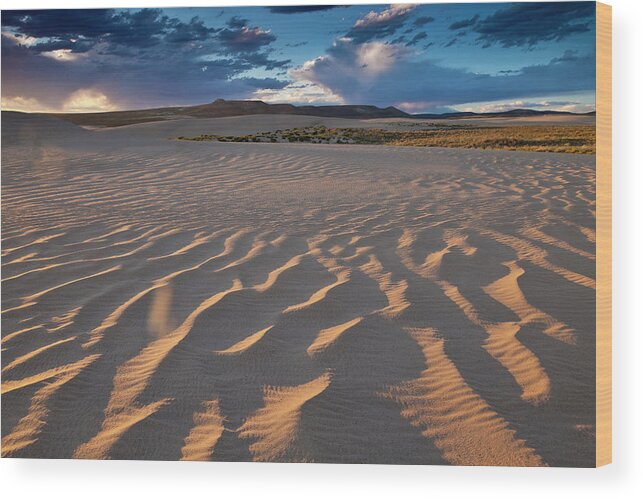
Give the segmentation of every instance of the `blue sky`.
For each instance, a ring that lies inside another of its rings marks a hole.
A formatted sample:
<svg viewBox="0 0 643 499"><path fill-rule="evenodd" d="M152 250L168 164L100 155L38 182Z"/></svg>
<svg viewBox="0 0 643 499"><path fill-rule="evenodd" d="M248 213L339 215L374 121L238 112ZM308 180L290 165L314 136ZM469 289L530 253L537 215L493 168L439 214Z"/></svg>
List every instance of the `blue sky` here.
<svg viewBox="0 0 643 499"><path fill-rule="evenodd" d="M218 99L258 99L299 104L356 104L393 105L410 112L443 112L453 110L493 111L521 107L578 111L594 110L595 97L595 14L593 2L548 3L420 4L279 7L2 11L2 109L74 112L198 104Z"/></svg>

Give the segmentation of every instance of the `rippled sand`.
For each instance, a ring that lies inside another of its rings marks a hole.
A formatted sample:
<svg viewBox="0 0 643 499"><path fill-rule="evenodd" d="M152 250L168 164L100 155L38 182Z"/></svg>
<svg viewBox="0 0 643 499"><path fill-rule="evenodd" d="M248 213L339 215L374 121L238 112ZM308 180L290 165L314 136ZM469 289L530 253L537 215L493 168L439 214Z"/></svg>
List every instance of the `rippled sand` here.
<svg viewBox="0 0 643 499"><path fill-rule="evenodd" d="M2 456L12 457L84 458L549 466L594 466L595 330L595 160L594 156L450 149L296 144L191 143L167 140L186 133L239 133L339 121L307 117L247 117L146 124L94 132L52 119L5 114L3 118L2 175Z"/></svg>

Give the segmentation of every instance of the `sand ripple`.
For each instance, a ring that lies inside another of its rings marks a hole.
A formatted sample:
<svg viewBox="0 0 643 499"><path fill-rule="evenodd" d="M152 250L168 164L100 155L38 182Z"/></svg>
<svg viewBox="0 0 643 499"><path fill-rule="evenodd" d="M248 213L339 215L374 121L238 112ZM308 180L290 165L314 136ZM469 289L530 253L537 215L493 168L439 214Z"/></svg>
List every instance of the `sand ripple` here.
<svg viewBox="0 0 643 499"><path fill-rule="evenodd" d="M519 465L593 465L594 386L595 282L595 172L594 157L490 151L281 144L176 143L154 135L154 125L102 132L99 141L60 143L49 153L18 144L3 144L2 195L2 394L3 456L214 460L396 462Z"/></svg>

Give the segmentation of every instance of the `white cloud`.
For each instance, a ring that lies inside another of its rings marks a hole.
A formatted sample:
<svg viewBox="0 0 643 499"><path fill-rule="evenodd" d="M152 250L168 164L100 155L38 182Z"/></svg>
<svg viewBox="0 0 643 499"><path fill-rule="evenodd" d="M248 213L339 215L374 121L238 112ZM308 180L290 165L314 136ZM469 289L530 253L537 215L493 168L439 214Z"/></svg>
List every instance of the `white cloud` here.
<svg viewBox="0 0 643 499"><path fill-rule="evenodd" d="M112 103L106 95L100 91L90 88L84 88L75 91L68 96L59 107L53 107L45 104L36 98L17 95L2 97L2 110L41 113L67 112L72 113L113 111L119 109L116 105Z"/></svg>
<svg viewBox="0 0 643 499"><path fill-rule="evenodd" d="M405 47L397 45L378 42L370 42L357 44L348 39L344 38L335 41L328 54L306 62L299 67L289 71L289 75L296 80L315 84L353 103L357 101L368 102L360 96L371 92L372 88L381 77L391 72L392 68L409 52Z"/></svg>
<svg viewBox="0 0 643 499"><path fill-rule="evenodd" d="M371 11L362 18L359 19L355 22L354 27L360 29L388 23L407 14L417 6L414 4L391 4L388 8L381 12Z"/></svg>
<svg viewBox="0 0 643 499"><path fill-rule="evenodd" d="M69 62L75 61L81 58L86 56L86 54L76 53L69 49L57 49L57 50L42 52L41 55L60 61Z"/></svg>
<svg viewBox="0 0 643 499"><path fill-rule="evenodd" d="M108 98L105 94L97 90L89 88L74 91L63 104L62 109L63 112L77 113L88 112L100 112L117 110L117 108Z"/></svg>
<svg viewBox="0 0 643 499"><path fill-rule="evenodd" d="M458 106L458 110L470 112L488 113L503 112L515 109L525 109L562 111L578 113L585 113L595 110L595 105L588 103L584 103L573 101L543 100L537 101L529 101L520 99L518 100L497 102Z"/></svg>
<svg viewBox="0 0 643 499"><path fill-rule="evenodd" d="M587 113L596 110L596 106L591 104L574 103L576 104L565 105L557 107L557 110L578 113Z"/></svg>
<svg viewBox="0 0 643 499"><path fill-rule="evenodd" d="M259 89L254 92L253 97L269 103L285 103L308 104L344 104L343 98L335 94L328 89L322 86L310 83L292 83L281 89Z"/></svg>
<svg viewBox="0 0 643 499"><path fill-rule="evenodd" d="M390 69L395 64L396 59L406 54L407 50L402 46L377 42L372 42L359 45L356 51L357 64L363 68L365 73L376 75L384 72Z"/></svg>
<svg viewBox="0 0 643 499"><path fill-rule="evenodd" d="M1 102L2 110L7 111L36 112L53 112L55 110L44 104L35 98L19 96L3 96Z"/></svg>

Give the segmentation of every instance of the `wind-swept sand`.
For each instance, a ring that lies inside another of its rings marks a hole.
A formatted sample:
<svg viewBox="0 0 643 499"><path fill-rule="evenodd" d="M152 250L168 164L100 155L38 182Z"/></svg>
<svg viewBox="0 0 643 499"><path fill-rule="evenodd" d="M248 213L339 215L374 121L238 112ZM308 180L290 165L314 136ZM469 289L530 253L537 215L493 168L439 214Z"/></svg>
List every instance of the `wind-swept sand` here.
<svg viewBox="0 0 643 499"><path fill-rule="evenodd" d="M250 116L214 119L186 119L92 131L44 117L4 113L2 127L2 455L9 457L293 461L313 462L584 466L594 466L595 331L595 156L408 147L187 142L170 139L189 134L239 134L312 125L369 126L373 123L302 116Z"/></svg>

